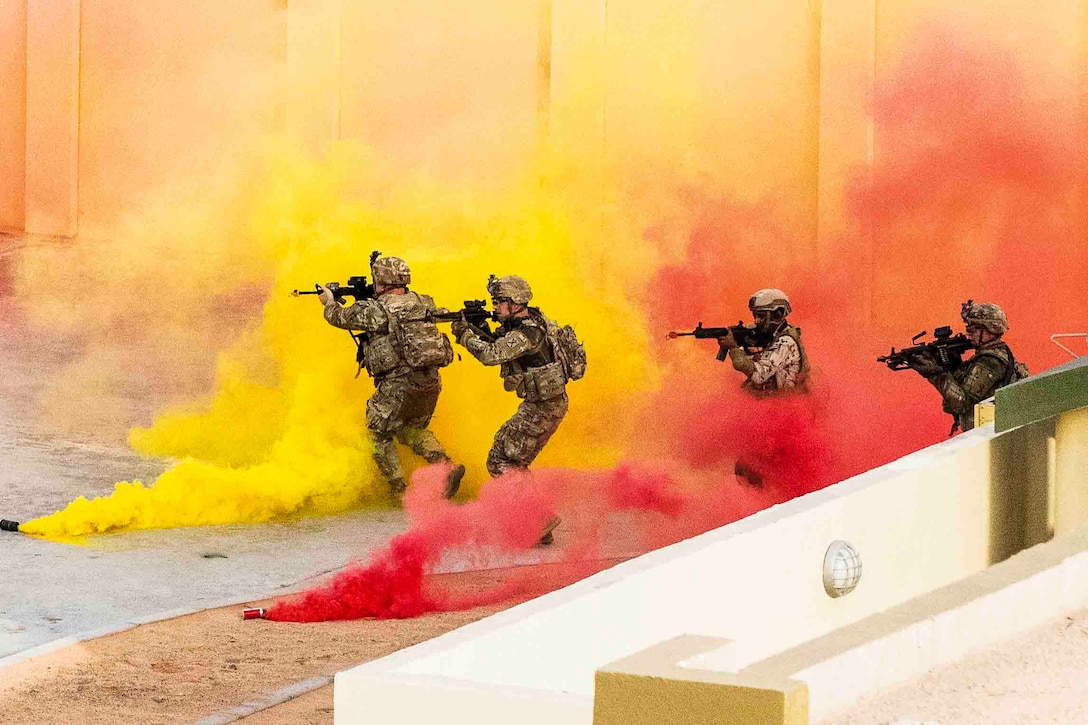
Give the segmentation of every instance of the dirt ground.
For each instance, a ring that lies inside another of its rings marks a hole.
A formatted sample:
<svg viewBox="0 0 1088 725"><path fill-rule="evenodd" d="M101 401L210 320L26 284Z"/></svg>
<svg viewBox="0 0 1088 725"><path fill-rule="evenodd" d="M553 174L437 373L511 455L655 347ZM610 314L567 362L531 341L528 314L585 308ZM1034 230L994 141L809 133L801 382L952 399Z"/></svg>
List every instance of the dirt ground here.
<svg viewBox="0 0 1088 725"><path fill-rule="evenodd" d="M90 725L124 722L155 723L193 722L308 679L324 676L405 648L512 606L513 602L468 611L434 614L410 620L366 620L312 624L278 623L264 620L242 621L240 606L217 609L150 624L70 647L0 670L0 696L5 724L83 723ZM244 719L245 723L332 723L332 686L328 686ZM487 589L504 575L501 571L445 575L446 581L461 592Z"/></svg>
<svg viewBox="0 0 1088 725"><path fill-rule="evenodd" d="M1021 636L979 652L953 664L933 670L921 678L862 702L856 708L823 721L819 725L888 725L902 720L943 725L1040 725L1088 723L1088 608Z"/></svg>

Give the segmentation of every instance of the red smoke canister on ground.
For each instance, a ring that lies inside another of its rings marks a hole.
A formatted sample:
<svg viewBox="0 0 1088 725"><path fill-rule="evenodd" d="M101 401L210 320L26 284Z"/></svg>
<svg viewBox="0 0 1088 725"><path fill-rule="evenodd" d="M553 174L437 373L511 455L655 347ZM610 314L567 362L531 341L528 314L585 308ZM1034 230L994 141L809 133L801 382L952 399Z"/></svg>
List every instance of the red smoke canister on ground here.
<svg viewBox="0 0 1088 725"><path fill-rule="evenodd" d="M247 608L243 610L243 620L262 619L265 617L265 608Z"/></svg>

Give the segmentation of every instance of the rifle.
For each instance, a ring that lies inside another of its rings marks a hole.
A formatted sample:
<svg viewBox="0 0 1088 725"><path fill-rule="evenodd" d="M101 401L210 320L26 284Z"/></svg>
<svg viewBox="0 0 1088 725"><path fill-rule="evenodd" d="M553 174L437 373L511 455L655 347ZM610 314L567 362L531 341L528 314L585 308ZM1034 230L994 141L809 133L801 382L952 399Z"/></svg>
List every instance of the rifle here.
<svg viewBox="0 0 1088 725"><path fill-rule="evenodd" d="M697 339L717 339L731 333L737 344L747 350L765 347L769 340L758 334L755 326L747 326L740 320L736 326L720 327L703 327L701 320L691 332L670 331L667 335L667 339L673 339L683 336L691 336ZM719 361L724 361L728 353L727 348L721 346L715 358Z"/></svg>
<svg viewBox="0 0 1088 725"><path fill-rule="evenodd" d="M962 333L954 335L950 326L935 328L933 335L935 340L918 343L927 334L924 330L911 339L912 346L898 351L893 347L888 355L878 357L877 362L884 363L892 370L896 371L908 369L913 358L928 353L948 372L952 372L959 368L962 363L963 353L974 348L974 344Z"/></svg>
<svg viewBox="0 0 1088 725"><path fill-rule="evenodd" d="M335 300L341 301L346 297L352 297L357 301L374 298L374 284L368 284L366 276L351 276L346 284L331 282L325 285L333 294ZM317 295L321 293L320 285L315 283L314 290L293 290L290 294L294 297L306 295Z"/></svg>
<svg viewBox="0 0 1088 725"><path fill-rule="evenodd" d="M490 338L492 334L488 321L496 319L494 313L486 310L486 300L465 300L463 310L448 312L432 312L427 315L427 321L438 323L453 322L463 319L473 328L485 337Z"/></svg>
<svg viewBox="0 0 1088 725"><path fill-rule="evenodd" d="M336 282L331 282L326 285L336 301L341 302L347 297L352 297L357 302L375 298L375 285L367 282L367 276L350 276L346 285L342 285ZM358 364L358 369L355 377L358 377L365 364L365 354L363 345L367 340L367 332L347 330L357 347L356 360ZM315 283L313 291L303 291L296 289L291 292L291 296L296 297L306 295L320 295L322 285ZM376 250L371 253L369 260L372 277L374 261L382 254Z"/></svg>
<svg viewBox="0 0 1088 725"><path fill-rule="evenodd" d="M341 301L346 297L352 297L357 301L374 298L375 294L375 288L373 284L368 284L366 276L350 276L346 285L335 282L331 282L325 285L333 294L335 300ZM303 291L296 289L291 292L291 296L296 297L304 295L317 295L321 293L321 285L315 283L313 291ZM370 264L373 275L373 265L376 259L382 254L378 251L372 251L370 258Z"/></svg>

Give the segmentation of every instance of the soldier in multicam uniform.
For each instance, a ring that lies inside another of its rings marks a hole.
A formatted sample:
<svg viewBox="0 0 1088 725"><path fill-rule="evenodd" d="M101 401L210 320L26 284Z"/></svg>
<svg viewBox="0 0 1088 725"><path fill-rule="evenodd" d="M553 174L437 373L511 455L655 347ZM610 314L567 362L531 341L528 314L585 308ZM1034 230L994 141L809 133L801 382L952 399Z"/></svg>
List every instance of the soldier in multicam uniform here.
<svg viewBox="0 0 1088 725"><path fill-rule="evenodd" d="M747 376L741 387L757 397L767 397L792 392L806 392L810 369L807 354L802 343L800 329L789 324L786 318L793 311L786 292L775 288L766 288L755 292L749 299L748 306L753 315L757 337L770 342L759 351L750 353L738 345L731 334L718 339L720 346L728 350L733 368ZM735 464L735 475L753 486L763 486L764 475L747 462L738 459Z"/></svg>
<svg viewBox="0 0 1088 725"><path fill-rule="evenodd" d="M548 331L550 321L536 308L528 306L532 293L529 284L518 275L490 279L488 286L496 316L501 325L496 331L494 341L485 340L464 321L455 322L452 331L457 341L485 366L499 365L506 391L514 391L522 401L513 417L501 426L495 437L487 458L487 470L495 478L510 469L527 469L559 426L568 411L567 380ZM546 524L540 542L545 545L552 543L552 532L561 521L554 515Z"/></svg>
<svg viewBox="0 0 1088 725"><path fill-rule="evenodd" d="M998 305L989 303L973 303L964 307L962 317L965 323L967 336L975 346L976 352L970 359L951 372L945 369L934 356L928 353L913 357L909 362L910 367L921 374L936 388L943 398L943 410L954 417L953 433L959 428L965 431L974 428L974 408L976 404L992 396L996 390L1029 375L1026 366L1016 360L1011 350L1001 337L1008 331L1008 320L1006 314Z"/></svg>
<svg viewBox="0 0 1088 725"><path fill-rule="evenodd" d="M375 297L358 301L348 307L341 306L327 287L321 287L319 298L323 305L325 320L338 328L361 331L365 366L375 385L375 392L367 402L366 419L375 462L388 484L394 501L398 502L407 488L394 437L430 464L451 461L428 426L441 391L439 368L452 362L453 352L448 340L426 316L436 308L432 298L408 290L410 271L404 260L396 257L379 257L372 265ZM450 469L444 494L447 499L455 495L465 471L463 464Z"/></svg>

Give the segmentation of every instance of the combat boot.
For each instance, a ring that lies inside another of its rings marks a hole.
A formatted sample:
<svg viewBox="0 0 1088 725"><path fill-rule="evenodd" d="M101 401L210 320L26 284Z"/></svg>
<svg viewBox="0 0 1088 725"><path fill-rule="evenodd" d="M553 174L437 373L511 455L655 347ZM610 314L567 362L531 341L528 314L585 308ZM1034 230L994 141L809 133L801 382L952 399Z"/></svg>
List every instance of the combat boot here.
<svg viewBox="0 0 1088 725"><path fill-rule="evenodd" d="M407 482L402 478L398 478L389 481L390 495L391 502L395 506L400 506L403 502L403 497L407 489Z"/></svg>
<svg viewBox="0 0 1088 725"><path fill-rule="evenodd" d="M554 515L546 522L541 535L537 543L538 546L551 546L554 542L553 531L558 527L562 520L558 515Z"/></svg>
<svg viewBox="0 0 1088 725"><path fill-rule="evenodd" d="M452 499L459 489L461 481L466 473L466 469L464 465L459 464L451 469L447 475L446 487L443 494L445 499Z"/></svg>
<svg viewBox="0 0 1088 725"><path fill-rule="evenodd" d="M734 471L736 476L741 482L756 488L762 488L764 479L763 475L753 468L738 460L736 461Z"/></svg>

